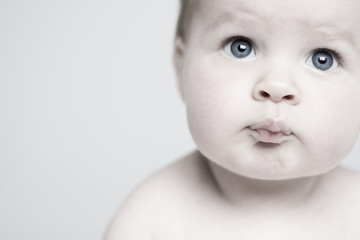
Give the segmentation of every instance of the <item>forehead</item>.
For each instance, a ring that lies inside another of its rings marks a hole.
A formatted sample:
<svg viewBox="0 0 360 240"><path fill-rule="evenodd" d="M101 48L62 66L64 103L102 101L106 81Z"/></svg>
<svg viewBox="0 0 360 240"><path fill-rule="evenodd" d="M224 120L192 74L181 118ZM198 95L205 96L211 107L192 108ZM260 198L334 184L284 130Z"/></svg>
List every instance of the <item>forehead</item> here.
<svg viewBox="0 0 360 240"><path fill-rule="evenodd" d="M279 15L283 16L287 16L291 15L295 17L309 17L313 20L318 20L324 17L335 19L337 19L341 16L357 16L360 9L360 0L290 0L292 1L286 0L199 0L200 10L205 11L212 15L223 11L234 12L242 12L250 14L259 14L270 17L278 17Z"/></svg>
<svg viewBox="0 0 360 240"><path fill-rule="evenodd" d="M225 24L240 22L244 20L256 22L271 32L272 28L282 27L306 29L318 29L331 34L335 33L344 37L360 39L360 29L357 24L360 23L360 0L291 0L220 0L199 0L200 4L197 15L198 20L202 25L212 29Z"/></svg>

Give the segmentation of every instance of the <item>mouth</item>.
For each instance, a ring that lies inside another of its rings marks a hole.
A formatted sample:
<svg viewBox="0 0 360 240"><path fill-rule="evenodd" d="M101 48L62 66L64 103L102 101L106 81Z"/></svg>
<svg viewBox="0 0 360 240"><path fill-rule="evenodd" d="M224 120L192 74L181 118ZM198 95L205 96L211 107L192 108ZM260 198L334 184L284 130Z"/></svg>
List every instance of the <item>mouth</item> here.
<svg viewBox="0 0 360 240"><path fill-rule="evenodd" d="M276 121L271 118L269 118L251 125L247 128L249 129L252 136L258 141L264 143L278 144L283 142L287 140L292 133L292 132L287 126L285 122L281 121Z"/></svg>

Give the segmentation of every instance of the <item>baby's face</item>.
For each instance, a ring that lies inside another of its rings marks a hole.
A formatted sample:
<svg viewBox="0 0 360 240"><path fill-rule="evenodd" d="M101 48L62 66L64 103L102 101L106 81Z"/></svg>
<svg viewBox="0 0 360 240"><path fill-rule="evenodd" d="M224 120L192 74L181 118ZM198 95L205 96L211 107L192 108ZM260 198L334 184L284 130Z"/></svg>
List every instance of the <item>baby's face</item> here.
<svg viewBox="0 0 360 240"><path fill-rule="evenodd" d="M177 59L178 77L186 106L190 131L200 151L209 159L233 172L249 177L263 179L286 179L321 174L334 168L351 149L359 132L360 122L360 0L299 0L295 1L281 0L201 0L201 7L195 13L186 42L182 47L180 43Z"/></svg>

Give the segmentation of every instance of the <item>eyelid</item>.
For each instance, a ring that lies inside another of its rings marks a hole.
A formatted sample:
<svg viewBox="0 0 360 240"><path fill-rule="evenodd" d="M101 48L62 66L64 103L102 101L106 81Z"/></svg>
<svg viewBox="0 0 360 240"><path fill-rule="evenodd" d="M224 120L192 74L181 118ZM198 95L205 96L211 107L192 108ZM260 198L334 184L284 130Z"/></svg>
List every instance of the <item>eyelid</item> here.
<svg viewBox="0 0 360 240"><path fill-rule="evenodd" d="M220 48L222 49L228 44L233 41L238 39L242 39L246 40L250 42L255 49L255 46L253 42L253 40L252 42L249 38L239 35L233 35L231 36L230 36L224 39L220 44Z"/></svg>
<svg viewBox="0 0 360 240"><path fill-rule="evenodd" d="M311 53L308 58L317 52L322 51L328 52L332 55L339 65L339 66L343 66L344 60L342 56L338 51L326 48L316 48L318 49L314 49Z"/></svg>

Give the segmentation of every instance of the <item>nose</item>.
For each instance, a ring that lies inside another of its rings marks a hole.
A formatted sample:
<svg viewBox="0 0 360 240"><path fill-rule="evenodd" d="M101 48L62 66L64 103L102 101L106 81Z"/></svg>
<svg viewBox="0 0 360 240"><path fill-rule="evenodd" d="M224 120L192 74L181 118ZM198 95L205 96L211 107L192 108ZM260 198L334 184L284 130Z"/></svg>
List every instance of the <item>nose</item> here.
<svg viewBox="0 0 360 240"><path fill-rule="evenodd" d="M276 103L284 102L293 105L297 105L300 101L300 95L299 91L293 82L289 79L284 79L284 77L277 76L277 77L269 75L256 83L253 90L253 98L258 101L264 101L269 100Z"/></svg>

